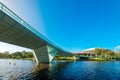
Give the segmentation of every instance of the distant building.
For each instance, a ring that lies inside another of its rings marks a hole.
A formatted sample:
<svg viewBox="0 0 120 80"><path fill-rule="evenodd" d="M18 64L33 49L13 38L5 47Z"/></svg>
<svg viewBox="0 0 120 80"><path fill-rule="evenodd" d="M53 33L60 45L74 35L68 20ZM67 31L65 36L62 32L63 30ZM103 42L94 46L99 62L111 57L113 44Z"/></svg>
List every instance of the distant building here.
<svg viewBox="0 0 120 80"><path fill-rule="evenodd" d="M84 52L76 52L73 54L80 56L90 57L94 57L95 56L94 52L88 51L90 52L86 51Z"/></svg>
<svg viewBox="0 0 120 80"><path fill-rule="evenodd" d="M86 49L88 50L84 50L83 52L74 52L74 56L75 55L77 59L86 59L90 58L95 57L94 49Z"/></svg>

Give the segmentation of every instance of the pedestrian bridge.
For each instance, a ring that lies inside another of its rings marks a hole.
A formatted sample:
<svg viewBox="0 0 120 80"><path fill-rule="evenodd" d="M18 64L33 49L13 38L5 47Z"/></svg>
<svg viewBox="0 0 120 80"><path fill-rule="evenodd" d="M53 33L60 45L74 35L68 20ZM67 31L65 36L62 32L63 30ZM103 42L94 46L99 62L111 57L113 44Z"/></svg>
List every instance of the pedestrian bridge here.
<svg viewBox="0 0 120 80"><path fill-rule="evenodd" d="M28 48L33 50L34 56L37 62L51 62L53 58L56 54L67 56L72 56L73 54L64 50L50 41L37 31L28 24L14 13L4 5L1 2L0 4L0 41L16 45Z"/></svg>

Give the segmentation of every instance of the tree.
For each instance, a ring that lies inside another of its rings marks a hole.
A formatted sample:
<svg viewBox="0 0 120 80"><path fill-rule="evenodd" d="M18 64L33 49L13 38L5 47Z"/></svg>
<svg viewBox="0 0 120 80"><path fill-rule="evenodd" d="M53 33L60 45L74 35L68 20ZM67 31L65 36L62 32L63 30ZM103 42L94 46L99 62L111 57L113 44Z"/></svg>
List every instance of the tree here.
<svg viewBox="0 0 120 80"><path fill-rule="evenodd" d="M97 57L108 58L111 57L109 58L115 57L115 52L111 50L102 48L96 48L94 51L94 52L96 56Z"/></svg>
<svg viewBox="0 0 120 80"><path fill-rule="evenodd" d="M94 51L96 57L98 57L101 53L100 54L100 49L98 48L97 47Z"/></svg>

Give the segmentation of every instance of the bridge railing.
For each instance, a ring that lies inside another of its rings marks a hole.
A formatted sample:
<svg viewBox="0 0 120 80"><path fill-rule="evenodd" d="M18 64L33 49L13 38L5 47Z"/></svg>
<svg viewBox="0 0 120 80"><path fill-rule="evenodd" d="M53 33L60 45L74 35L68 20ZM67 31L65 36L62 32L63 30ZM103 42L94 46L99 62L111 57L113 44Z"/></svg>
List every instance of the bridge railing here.
<svg viewBox="0 0 120 80"><path fill-rule="evenodd" d="M3 4L0 2L0 10L7 14L8 15L12 18L16 20L17 22L21 24L26 28L35 34L39 37L41 38L49 44L52 45L57 48L63 51L68 52L64 50L63 49L52 42L50 41L45 37L33 28L22 19L18 16L12 11Z"/></svg>

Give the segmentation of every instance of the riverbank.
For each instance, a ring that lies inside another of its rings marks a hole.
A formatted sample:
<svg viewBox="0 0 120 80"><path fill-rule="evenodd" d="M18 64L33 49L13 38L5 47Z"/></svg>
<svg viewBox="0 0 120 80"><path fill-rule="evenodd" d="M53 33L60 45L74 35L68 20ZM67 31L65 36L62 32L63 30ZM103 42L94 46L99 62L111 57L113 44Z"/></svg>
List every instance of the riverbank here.
<svg viewBox="0 0 120 80"><path fill-rule="evenodd" d="M53 61L63 61L67 62L78 61L120 61L120 58L115 59L103 58L95 58L97 57L93 58L85 57L83 59L83 57L79 59L77 59L74 57L57 57L59 58L54 58ZM12 59L25 60L36 60L33 58L0 58L1 59Z"/></svg>
<svg viewBox="0 0 120 80"><path fill-rule="evenodd" d="M1 59L16 59L27 60L34 60L34 58L0 58Z"/></svg>
<svg viewBox="0 0 120 80"><path fill-rule="evenodd" d="M104 58L96 57L92 58L88 57L79 57L81 58L76 60L79 61L120 61L120 58Z"/></svg>
<svg viewBox="0 0 120 80"><path fill-rule="evenodd" d="M101 57L92 57L86 56L74 57L76 56L70 57L61 56L57 56L52 60L61 61L63 60L68 61L120 61L120 58L114 58L116 57L111 58L113 57L110 58L106 57L108 58L103 57L105 58Z"/></svg>

